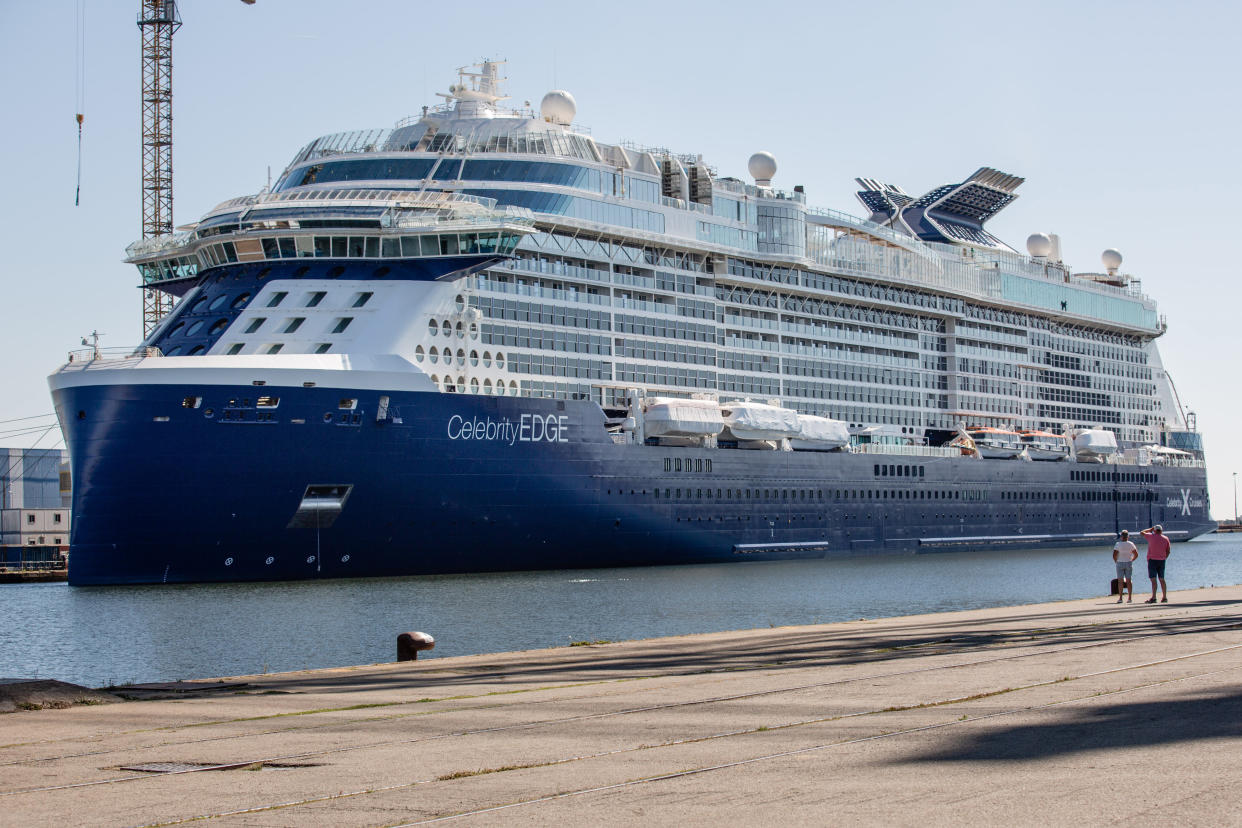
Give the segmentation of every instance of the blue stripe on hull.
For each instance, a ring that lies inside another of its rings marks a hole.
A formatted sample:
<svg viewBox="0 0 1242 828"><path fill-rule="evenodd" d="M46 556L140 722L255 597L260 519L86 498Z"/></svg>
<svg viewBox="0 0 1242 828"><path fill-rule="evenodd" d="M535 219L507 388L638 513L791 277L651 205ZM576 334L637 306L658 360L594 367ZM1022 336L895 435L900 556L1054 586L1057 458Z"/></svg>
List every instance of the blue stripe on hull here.
<svg viewBox="0 0 1242 828"><path fill-rule="evenodd" d="M999 489L1045 492L1068 483L1070 464L626 446L608 440L599 408L588 402L391 392L390 419L376 421L379 392L265 387L281 404L270 413L227 402L255 397L255 387L117 386L66 388L54 394L71 453L74 487L69 581L81 584L263 580L712 562L929 551L961 545L971 549L1104 544L1099 534L1163 522L1176 540L1211 530L1204 508L1183 516L1166 506L1182 488L1204 488L1203 470L1160 468L1160 485L1122 489L1155 489L1156 499L1139 502L1001 502ZM308 485L353 486L337 520L327 529L288 528ZM925 476L916 480L876 479L873 464L890 461L925 466ZM711 471L665 471L674 461L712 460ZM966 490L985 493L981 500L935 499L923 495ZM201 409L182 408L181 400L190 395L203 396ZM358 398L358 410L338 410L341 397ZM839 498L841 491L869 493L862 499Z"/></svg>

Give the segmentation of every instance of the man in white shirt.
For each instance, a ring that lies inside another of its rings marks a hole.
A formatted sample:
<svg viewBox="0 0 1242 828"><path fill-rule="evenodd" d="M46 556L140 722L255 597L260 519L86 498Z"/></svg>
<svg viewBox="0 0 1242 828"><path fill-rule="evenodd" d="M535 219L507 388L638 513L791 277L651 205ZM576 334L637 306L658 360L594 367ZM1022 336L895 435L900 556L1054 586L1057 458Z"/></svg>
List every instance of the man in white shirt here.
<svg viewBox="0 0 1242 828"><path fill-rule="evenodd" d="M1118 598L1117 603L1121 603L1127 587L1129 588L1129 603L1133 598L1133 582L1132 577L1133 561L1138 557L1137 546L1129 540L1128 530L1121 530L1120 538L1113 548L1113 558L1116 566L1118 585Z"/></svg>

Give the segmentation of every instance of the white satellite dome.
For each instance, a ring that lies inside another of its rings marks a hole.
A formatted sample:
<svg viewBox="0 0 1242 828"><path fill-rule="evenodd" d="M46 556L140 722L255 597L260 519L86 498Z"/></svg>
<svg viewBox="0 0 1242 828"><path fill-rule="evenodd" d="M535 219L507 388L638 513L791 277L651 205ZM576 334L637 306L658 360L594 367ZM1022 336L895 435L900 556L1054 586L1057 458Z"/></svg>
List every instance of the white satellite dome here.
<svg viewBox="0 0 1242 828"><path fill-rule="evenodd" d="M574 98L569 92L561 90L552 90L541 99L540 110L542 118L548 122L567 125L572 123L576 113L576 102Z"/></svg>
<svg viewBox="0 0 1242 828"><path fill-rule="evenodd" d="M1110 273L1115 271L1121 266L1123 259L1122 254L1117 250L1113 248L1104 250L1101 256L1101 260L1104 266Z"/></svg>
<svg viewBox="0 0 1242 828"><path fill-rule="evenodd" d="M775 158L770 152L762 151L753 154L749 159L748 168L750 174L759 186L769 186L776 172L777 166Z"/></svg>
<svg viewBox="0 0 1242 828"><path fill-rule="evenodd" d="M1034 233L1029 236L1026 242L1026 246L1029 254L1033 257L1042 258L1046 258L1051 254L1053 245L1050 236L1044 233Z"/></svg>

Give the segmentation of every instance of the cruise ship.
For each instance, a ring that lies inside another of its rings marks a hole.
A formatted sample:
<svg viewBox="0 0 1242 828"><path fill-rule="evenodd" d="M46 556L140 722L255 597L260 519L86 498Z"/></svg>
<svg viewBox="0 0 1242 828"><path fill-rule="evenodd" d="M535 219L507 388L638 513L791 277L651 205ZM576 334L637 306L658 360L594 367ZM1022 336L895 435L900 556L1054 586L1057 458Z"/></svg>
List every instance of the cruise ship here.
<svg viewBox="0 0 1242 828"><path fill-rule="evenodd" d="M1021 253L985 229L988 220L1014 200L1022 178L987 167L917 197L878 179L858 178L866 218L809 206L803 187L776 188L777 159L761 150L747 160L748 181L725 174L694 153L598 140L576 122L576 101L565 91L548 92L537 107L505 107L499 61L462 68L441 103L386 129L345 132L312 140L263 193L230 199L174 234L134 243L126 251L143 285L178 299L140 346L122 353L76 352L48 378L74 475L69 581L78 584L238 581L693 563L1110 544L1118 531L1160 524L1174 541L1211 531L1202 442L1161 363L1156 344L1167 325L1114 250L1105 251L1101 273L1074 273L1062 260L1057 236L1034 232Z"/></svg>

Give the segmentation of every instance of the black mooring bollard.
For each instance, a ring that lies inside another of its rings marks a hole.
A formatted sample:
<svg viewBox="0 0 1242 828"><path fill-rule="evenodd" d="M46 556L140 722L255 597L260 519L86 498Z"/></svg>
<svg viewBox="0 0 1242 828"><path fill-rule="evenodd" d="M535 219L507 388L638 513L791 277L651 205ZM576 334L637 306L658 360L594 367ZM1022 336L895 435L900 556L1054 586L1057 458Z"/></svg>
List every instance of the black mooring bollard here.
<svg viewBox="0 0 1242 828"><path fill-rule="evenodd" d="M434 649L435 641L431 635L421 632L406 632L399 635L397 639L397 661L403 661L416 660L418 651Z"/></svg>

